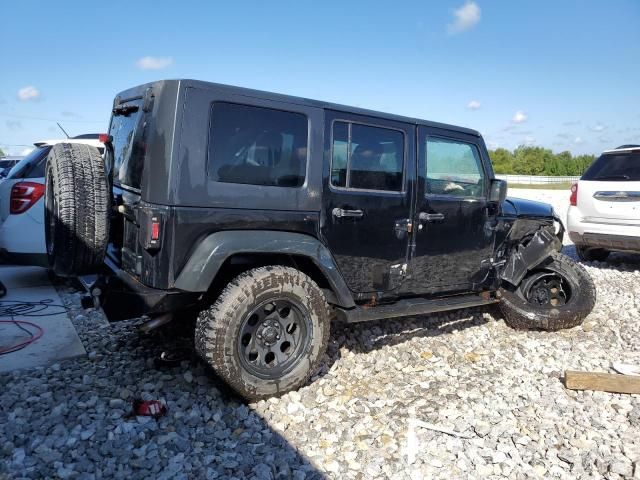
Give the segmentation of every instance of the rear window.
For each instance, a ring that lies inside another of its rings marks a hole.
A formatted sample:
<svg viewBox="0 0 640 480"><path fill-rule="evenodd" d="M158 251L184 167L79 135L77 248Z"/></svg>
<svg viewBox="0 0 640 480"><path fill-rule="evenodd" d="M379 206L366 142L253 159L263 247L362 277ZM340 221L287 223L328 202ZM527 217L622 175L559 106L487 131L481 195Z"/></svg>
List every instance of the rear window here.
<svg viewBox="0 0 640 480"><path fill-rule="evenodd" d="M581 178L582 180L623 181L640 181L640 151L620 153L609 153L601 155L586 171Z"/></svg>
<svg viewBox="0 0 640 480"><path fill-rule="evenodd" d="M128 109L121 110L125 113L114 113L112 117L109 132L113 139L112 143L113 151L109 151L107 163L113 170L114 183L139 189L140 187L145 153L144 139L145 135L141 121L143 117L142 106L142 98L125 104Z"/></svg>
<svg viewBox="0 0 640 480"><path fill-rule="evenodd" d="M212 105L208 157L208 176L217 182L286 187L300 187L304 184L306 170L308 134L308 122L305 114L245 105L217 102Z"/></svg>

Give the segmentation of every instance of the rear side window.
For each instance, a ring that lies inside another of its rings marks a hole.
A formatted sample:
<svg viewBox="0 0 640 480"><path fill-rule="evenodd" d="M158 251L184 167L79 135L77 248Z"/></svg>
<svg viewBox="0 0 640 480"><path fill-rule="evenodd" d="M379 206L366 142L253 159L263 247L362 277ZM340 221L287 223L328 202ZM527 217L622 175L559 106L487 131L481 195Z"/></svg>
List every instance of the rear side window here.
<svg viewBox="0 0 640 480"><path fill-rule="evenodd" d="M305 180L308 139L308 122L306 116L300 113L288 112L267 108L219 102L212 105L208 157L208 176L217 182L286 187L301 187Z"/></svg>
<svg viewBox="0 0 640 480"><path fill-rule="evenodd" d="M401 131L355 123L335 122L333 128L333 139L331 173L331 184L336 187L355 189L389 191L402 191L403 187L404 155L404 135Z"/></svg>
<svg viewBox="0 0 640 480"><path fill-rule="evenodd" d="M8 173L8 178L39 178L45 176L46 158L52 146L46 146L41 146L36 148L11 169Z"/></svg>
<svg viewBox="0 0 640 480"><path fill-rule="evenodd" d="M640 151L635 151L630 153L614 153L601 155L586 171L580 179L584 180L621 181L640 181Z"/></svg>

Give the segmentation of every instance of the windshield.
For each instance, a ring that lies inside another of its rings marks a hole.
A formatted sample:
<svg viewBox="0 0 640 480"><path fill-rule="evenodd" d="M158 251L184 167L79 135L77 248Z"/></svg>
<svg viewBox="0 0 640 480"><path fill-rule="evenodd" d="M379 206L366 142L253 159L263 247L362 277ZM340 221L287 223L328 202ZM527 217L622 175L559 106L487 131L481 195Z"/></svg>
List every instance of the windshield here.
<svg viewBox="0 0 640 480"><path fill-rule="evenodd" d="M10 170L6 178L23 178L27 171L31 169L31 166L38 163L47 155L51 148L50 146L42 146L36 148L31 152Z"/></svg>
<svg viewBox="0 0 640 480"><path fill-rule="evenodd" d="M582 180L605 181L640 181L640 151L632 151L634 152L616 153L609 153L601 155L587 170L581 178Z"/></svg>

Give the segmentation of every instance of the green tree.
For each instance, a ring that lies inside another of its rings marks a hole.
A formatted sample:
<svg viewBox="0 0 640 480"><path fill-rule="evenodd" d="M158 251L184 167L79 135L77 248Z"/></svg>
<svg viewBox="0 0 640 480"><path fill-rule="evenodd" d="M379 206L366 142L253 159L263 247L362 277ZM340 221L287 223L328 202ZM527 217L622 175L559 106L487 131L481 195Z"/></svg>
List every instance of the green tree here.
<svg viewBox="0 0 640 480"><path fill-rule="evenodd" d="M489 151L489 155L491 159L494 169L495 173L500 174L514 174L513 165L514 159L513 154L509 151L503 148L498 148L493 151Z"/></svg>
<svg viewBox="0 0 640 480"><path fill-rule="evenodd" d="M0 148L0 157L6 156L5 155L4 151Z"/></svg>
<svg viewBox="0 0 640 480"><path fill-rule="evenodd" d="M516 174L533 175L543 175L545 163L545 158L548 154L552 154L551 151L543 149L542 147L524 146L518 146L514 152L514 169Z"/></svg>

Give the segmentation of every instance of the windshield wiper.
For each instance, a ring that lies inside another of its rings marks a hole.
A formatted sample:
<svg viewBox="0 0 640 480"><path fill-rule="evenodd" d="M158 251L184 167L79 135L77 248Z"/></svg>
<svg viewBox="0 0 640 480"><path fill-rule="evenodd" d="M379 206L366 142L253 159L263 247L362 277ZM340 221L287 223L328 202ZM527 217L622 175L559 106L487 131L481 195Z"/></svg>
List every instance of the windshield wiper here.
<svg viewBox="0 0 640 480"><path fill-rule="evenodd" d="M619 174L617 175L605 175L596 177L595 180L614 180L619 179L624 180L628 180L631 178L627 175L623 174Z"/></svg>

